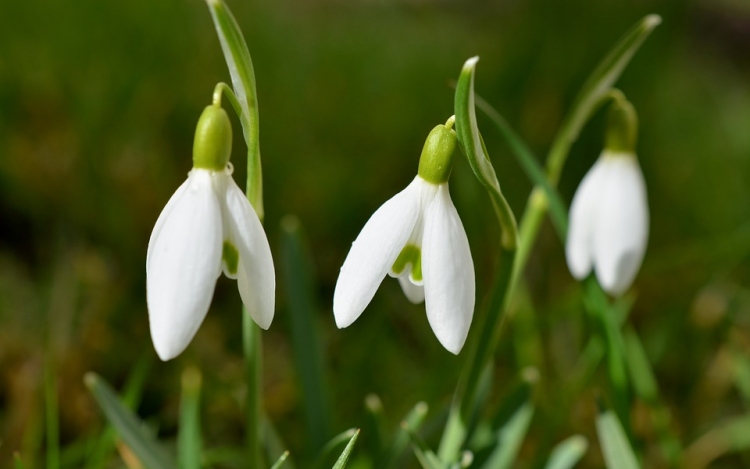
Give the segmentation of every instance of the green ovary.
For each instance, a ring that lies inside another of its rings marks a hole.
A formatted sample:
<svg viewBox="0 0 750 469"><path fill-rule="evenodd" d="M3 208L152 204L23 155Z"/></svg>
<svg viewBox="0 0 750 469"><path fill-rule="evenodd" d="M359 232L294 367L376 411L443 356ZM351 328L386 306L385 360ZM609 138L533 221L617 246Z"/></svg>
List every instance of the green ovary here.
<svg viewBox="0 0 750 469"><path fill-rule="evenodd" d="M232 275L236 275L238 266L239 256L238 250L236 248L232 243L228 241L224 241L222 248L222 259L226 266L227 271Z"/></svg>
<svg viewBox="0 0 750 469"><path fill-rule="evenodd" d="M398 275L402 274L408 265L411 265L411 277L414 281L421 282L422 280L421 253L421 249L417 246L409 244L404 247L392 267L393 272Z"/></svg>

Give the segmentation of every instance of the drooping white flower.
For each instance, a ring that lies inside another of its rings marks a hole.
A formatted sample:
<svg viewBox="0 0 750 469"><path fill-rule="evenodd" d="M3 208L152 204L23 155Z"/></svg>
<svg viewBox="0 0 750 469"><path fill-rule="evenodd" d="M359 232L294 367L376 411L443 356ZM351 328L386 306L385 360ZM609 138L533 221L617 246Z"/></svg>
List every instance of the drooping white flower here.
<svg viewBox="0 0 750 469"><path fill-rule="evenodd" d="M630 287L641 265L647 246L649 226L649 215L645 182L635 154L628 152L616 152L605 150L583 179L574 196L570 211L570 223L566 245L566 257L569 268L574 278L583 279L593 270L604 291L618 296Z"/></svg>
<svg viewBox="0 0 750 469"><path fill-rule="evenodd" d="M147 300L152 340L158 355L164 361L174 358L185 349L197 331L209 308L217 280L222 271L230 278L237 279L239 292L245 306L257 324L265 330L269 327L274 314L275 273L267 238L257 215L245 196L232 178L232 168L228 161L228 152L231 147L231 129L228 144L225 140L229 122L223 110L209 110L213 114L204 120L209 106L199 122L194 149L194 168L189 172L187 180L174 193L158 218L149 241L146 264L147 284Z"/></svg>
<svg viewBox="0 0 750 469"><path fill-rule="evenodd" d="M447 181L452 164L452 154L455 147L455 134L451 128L442 125L435 128L428 138L420 163L419 175L402 191L386 202L373 214L356 239L340 271L334 294L333 308L337 326L342 329L353 323L369 304L386 274L397 277L406 296L413 303L425 302L428 321L439 341L450 352L457 354L464 345L472 319L475 300L475 277L472 258L465 231L451 199Z"/></svg>

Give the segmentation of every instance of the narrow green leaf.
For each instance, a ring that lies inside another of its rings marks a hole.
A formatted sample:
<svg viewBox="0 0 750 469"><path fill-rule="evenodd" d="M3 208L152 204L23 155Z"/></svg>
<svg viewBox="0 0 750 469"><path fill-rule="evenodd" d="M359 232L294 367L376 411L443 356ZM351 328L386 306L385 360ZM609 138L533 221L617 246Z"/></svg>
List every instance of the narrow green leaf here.
<svg viewBox="0 0 750 469"><path fill-rule="evenodd" d="M136 363L129 375L125 383L122 398L122 402L125 407L131 410L135 409L140 402L148 374L152 364L154 355L150 346L148 351L142 354L140 359ZM99 469L103 467L110 456L116 449L116 433L114 429L111 425L107 424L97 442L92 455L88 460L86 464L86 469Z"/></svg>
<svg viewBox="0 0 750 469"><path fill-rule="evenodd" d="M144 429L142 423L133 413L124 406L117 395L106 382L94 373L89 372L85 376L84 380L87 386L92 393L109 421L117 431L123 441L134 453L147 469L172 469L176 467L172 459Z"/></svg>
<svg viewBox="0 0 750 469"><path fill-rule="evenodd" d="M402 422L402 427L407 433L412 443L412 446L414 453L423 469L445 469L446 466L440 459L414 431L404 422Z"/></svg>
<svg viewBox="0 0 750 469"><path fill-rule="evenodd" d="M279 469L284 463L287 459L289 455L289 451L285 451L271 467L270 469Z"/></svg>
<svg viewBox="0 0 750 469"><path fill-rule="evenodd" d="M636 52L656 26L661 23L661 17L653 14L643 18L620 39L593 71L579 92L554 141L547 162L549 180L554 187L557 183L571 145L578 137L583 127L603 102L617 80Z"/></svg>
<svg viewBox="0 0 750 469"><path fill-rule="evenodd" d="M517 456L532 419L534 411L534 406L529 400L516 410L516 411L504 426L498 431L497 444L495 448L483 466L484 469L503 469L513 467Z"/></svg>
<svg viewBox="0 0 750 469"><path fill-rule="evenodd" d="M385 414L382 402L377 394L371 393L366 396L364 400L365 409L367 413L367 417L363 432L366 437L366 441L369 445L368 452L373 455L373 467L384 468L384 461L387 455L387 438Z"/></svg>
<svg viewBox="0 0 750 469"><path fill-rule="evenodd" d="M332 457L343 444L351 440L351 439L359 430L352 428L341 433L335 436L323 447L318 456L314 465L314 467L321 468L326 467L328 461L333 459Z"/></svg>
<svg viewBox="0 0 750 469"><path fill-rule="evenodd" d="M235 94L241 108L240 121L242 125L244 138L248 148L247 195L260 219L264 218L262 195L262 176L259 143L259 124L256 88L254 70L248 47L237 22L229 9L222 0L206 0L209 7L229 71Z"/></svg>
<svg viewBox="0 0 750 469"><path fill-rule="evenodd" d="M597 433L607 469L638 469L640 466L620 422L615 413L609 410L604 410L598 415L596 423Z"/></svg>
<svg viewBox="0 0 750 469"><path fill-rule="evenodd" d="M473 57L465 62L457 83L454 103L456 123L456 131L459 145L467 159L471 168L475 175L488 192L502 229L502 246L508 250L515 250L517 242L517 226L514 214L503 195L493 167L488 155L482 138L477 126L475 106L474 83L474 76L476 64L479 58Z"/></svg>
<svg viewBox="0 0 750 469"><path fill-rule="evenodd" d="M202 378L199 370L191 367L186 369L182 375L182 393L180 407L180 416L177 446L178 458L179 469L201 469L201 454L202 444L200 424L200 391Z"/></svg>
<svg viewBox="0 0 750 469"><path fill-rule="evenodd" d="M288 309L294 359L301 386L304 408L311 448L315 452L319 451L330 436L329 425L329 400L325 378L321 346L318 336L315 320L317 306L314 293L314 271L300 222L295 216L285 216L281 223L281 268L286 304Z"/></svg>
<svg viewBox="0 0 750 469"><path fill-rule="evenodd" d="M585 454L588 448L588 443L585 437L581 435L575 435L566 439L555 446L544 469L572 469L580 460Z"/></svg>
<svg viewBox="0 0 750 469"><path fill-rule="evenodd" d="M424 421L428 411L427 403L419 402L411 409L404 419L395 436L388 452L385 458L384 469L388 469L396 466L399 459L404 452L410 440L410 432L414 432L418 431Z"/></svg>
<svg viewBox="0 0 750 469"><path fill-rule="evenodd" d="M514 130L498 111L477 94L475 94L476 106L487 115L497 128L507 143L517 161L533 184L542 188L549 202L551 219L560 239L564 244L567 234L568 220L567 209L558 192L550 184L542 166L538 161L536 157L523 140Z"/></svg>
<svg viewBox="0 0 750 469"><path fill-rule="evenodd" d="M656 404L658 400L658 386L651 366L641 343L635 331L632 327L628 327L624 332L625 356L635 392L641 399L650 404Z"/></svg>
<svg viewBox="0 0 750 469"><path fill-rule="evenodd" d="M351 437L351 438L333 467L333 469L344 469L348 462L355 445L357 439L361 430L357 429Z"/></svg>

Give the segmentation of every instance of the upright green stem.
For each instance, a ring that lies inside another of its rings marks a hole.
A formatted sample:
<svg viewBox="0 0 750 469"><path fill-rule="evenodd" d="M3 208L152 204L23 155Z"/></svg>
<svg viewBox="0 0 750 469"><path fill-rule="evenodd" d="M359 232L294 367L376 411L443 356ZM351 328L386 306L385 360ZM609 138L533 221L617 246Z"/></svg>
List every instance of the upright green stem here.
<svg viewBox="0 0 750 469"><path fill-rule="evenodd" d="M261 398L262 388L261 384L262 368L262 343L260 330L247 311L243 307L242 316L243 344L243 352L245 359L245 371L247 387L247 393L245 405L246 425L246 438L249 466L252 469L264 467L261 448L262 424Z"/></svg>

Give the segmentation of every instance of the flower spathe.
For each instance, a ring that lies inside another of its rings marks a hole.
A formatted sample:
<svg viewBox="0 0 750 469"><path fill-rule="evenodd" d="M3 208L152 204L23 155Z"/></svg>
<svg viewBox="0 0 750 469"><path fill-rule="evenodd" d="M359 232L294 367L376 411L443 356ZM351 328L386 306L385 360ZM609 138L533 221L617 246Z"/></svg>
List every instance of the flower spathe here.
<svg viewBox="0 0 750 469"><path fill-rule="evenodd" d="M566 245L566 259L572 275L579 280L585 278L593 270L603 289L612 295L620 295L630 287L641 265L647 246L649 226L649 215L645 182L635 154L628 152L617 152L605 150L583 179L574 196L570 210L570 223Z"/></svg>
<svg viewBox="0 0 750 469"><path fill-rule="evenodd" d="M197 331L209 308L217 280L222 271L229 277L237 280L241 298L247 310L257 324L265 330L269 327L274 315L275 273L267 238L257 215L244 194L233 180L231 164L227 163L231 139L228 145L221 143L217 155L205 156L206 148L215 149L210 140L219 141L213 128L201 128L205 112L196 131L196 148L204 153L194 156L194 167L189 173L187 179L172 196L158 218L149 241L146 263L147 285L147 299L151 336L158 355L164 361L174 358L185 349ZM216 122L203 122L209 127L216 126ZM225 126L221 117L219 127ZM216 168L223 163L224 168Z"/></svg>
<svg viewBox="0 0 750 469"><path fill-rule="evenodd" d="M475 300L475 274L467 236L450 196L447 180L451 164L437 158L441 166L427 170L420 163L420 174L402 191L383 204L366 223L353 245L341 269L334 292L333 309L337 326L342 329L353 323L369 304L386 274L397 277L406 296L413 303L425 302L426 312L429 323L440 343L450 352L458 354L465 342L472 319ZM428 136L426 151L431 141Z"/></svg>

